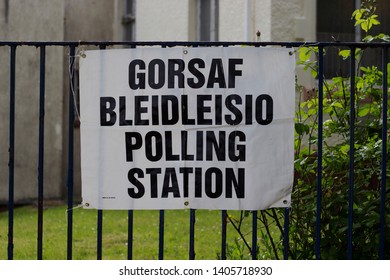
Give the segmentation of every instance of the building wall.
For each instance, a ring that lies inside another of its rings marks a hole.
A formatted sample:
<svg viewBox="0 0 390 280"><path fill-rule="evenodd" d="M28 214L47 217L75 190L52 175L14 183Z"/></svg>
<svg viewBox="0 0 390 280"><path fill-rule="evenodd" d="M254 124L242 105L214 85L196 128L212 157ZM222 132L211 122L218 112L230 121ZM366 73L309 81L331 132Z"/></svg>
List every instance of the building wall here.
<svg viewBox="0 0 390 280"><path fill-rule="evenodd" d="M168 41L186 41L190 40L190 34L192 34L191 28L195 28L194 26L190 26L190 13L196 12L189 9L193 6L190 0L172 0L168 1L164 0L149 0L139 1L136 1L136 41L159 41L163 40Z"/></svg>
<svg viewBox="0 0 390 280"><path fill-rule="evenodd" d="M242 5L243 1L228 0L220 3L219 8L219 33L218 31L220 41L242 41L244 40L243 36L244 34L243 30L244 26L244 5ZM227 18L231 20L223 20Z"/></svg>
<svg viewBox="0 0 390 280"><path fill-rule="evenodd" d="M307 17L307 7L315 5L315 0L224 0L219 2L219 41L257 41L256 31L261 31L261 41L293 41L301 38L303 32L305 39L315 36L315 9L312 9L310 18ZM136 3L136 41L189 41L195 40L197 15L196 16L197 0L138 0Z"/></svg>
<svg viewBox="0 0 390 280"><path fill-rule="evenodd" d="M219 32L221 41L271 41L271 15L272 0L242 0L240 1L230 0L220 1L220 15ZM257 31L260 31L261 37L259 39L256 35Z"/></svg>
<svg viewBox="0 0 390 280"><path fill-rule="evenodd" d="M39 97L39 49L32 47L17 47L16 52L16 103L15 116L16 120L15 135L15 201L27 201L36 196L37 192L37 173ZM64 18L63 0L55 0L25 1L21 0L0 0L0 39L6 41L44 41L48 40L59 41L63 40ZM61 193L58 182L62 176L62 111L63 101L62 97L63 65L62 49L57 48L48 48L46 54L46 83L45 148L45 197L59 197ZM0 115L0 202L8 200L8 168L9 124L9 47L0 47Z"/></svg>
<svg viewBox="0 0 390 280"><path fill-rule="evenodd" d="M67 41L112 41L114 37L114 31L115 1L99 0L64 0L65 9L64 40Z"/></svg>
<svg viewBox="0 0 390 280"><path fill-rule="evenodd" d="M303 9L302 0L292 0L288 1L282 0L273 0L271 8L271 25L272 29L271 34L271 41L295 41L295 20L298 16L302 15Z"/></svg>
<svg viewBox="0 0 390 280"><path fill-rule="evenodd" d="M316 28L315 21L315 0L244 0L238 1L230 0L220 1L220 27L219 32L221 41L257 41L260 39L255 35L259 30L261 34L260 40L264 42L279 41L315 40L315 32Z"/></svg>

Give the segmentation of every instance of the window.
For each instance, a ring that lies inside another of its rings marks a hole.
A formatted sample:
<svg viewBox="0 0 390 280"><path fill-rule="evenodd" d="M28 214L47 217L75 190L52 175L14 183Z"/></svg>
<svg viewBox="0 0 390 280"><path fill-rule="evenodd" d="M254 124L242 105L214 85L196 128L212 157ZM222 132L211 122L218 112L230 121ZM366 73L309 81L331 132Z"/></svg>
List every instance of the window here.
<svg viewBox="0 0 390 280"><path fill-rule="evenodd" d="M317 41L327 42L338 41L347 42L360 41L366 36L364 32L354 26L355 21L351 18L354 10L360 7L363 0L317 0ZM324 59L324 72L326 79L335 76L349 76L349 60L342 61L338 54L340 48L329 48ZM377 1L377 7L376 14L378 14L378 20L382 23L378 26L374 26L369 33L375 35L381 33L390 34L390 18L387 16L390 12L390 1ZM367 49L362 61L362 65L375 65L380 59L380 50Z"/></svg>
<svg viewBox="0 0 390 280"><path fill-rule="evenodd" d="M124 2L124 13L122 19L122 24L124 28L123 39L125 41L135 41L135 0L123 0Z"/></svg>
<svg viewBox="0 0 390 280"><path fill-rule="evenodd" d="M354 1L348 0L319 0L317 3L317 41L354 41L355 37L354 32L355 32L354 23L351 19L351 16L355 8L354 5Z"/></svg>
<svg viewBox="0 0 390 280"><path fill-rule="evenodd" d="M197 21L197 25L198 41L218 41L218 0L198 0L197 5L198 16Z"/></svg>

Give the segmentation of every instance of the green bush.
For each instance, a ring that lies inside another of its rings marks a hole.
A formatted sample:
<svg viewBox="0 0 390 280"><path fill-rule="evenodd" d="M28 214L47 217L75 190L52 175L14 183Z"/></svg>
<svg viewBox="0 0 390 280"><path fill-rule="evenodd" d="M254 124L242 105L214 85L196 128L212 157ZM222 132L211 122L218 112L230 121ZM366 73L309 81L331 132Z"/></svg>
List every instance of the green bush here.
<svg viewBox="0 0 390 280"><path fill-rule="evenodd" d="M315 245L316 241L317 185L318 110L319 102L322 102L324 118L323 127L322 194L320 244L322 259L347 259L349 202L350 129L351 119L355 122L354 137L354 177L353 200L352 255L354 259L379 259L380 199L382 156L382 88L383 72L375 66L363 67L361 61L365 51L360 49L352 50L339 49L340 61L349 62L353 53L357 69L353 86L349 77L335 77L331 79L324 79L323 90L324 99L319 101L316 89L312 98L303 100L302 96L303 88L297 85L299 99L295 122L295 174L290 215L289 240L289 257L293 259L312 259L316 257ZM283 244L283 211L279 209L259 211L260 229L259 258L282 258ZM372 26L379 24L375 10L375 1L363 1L361 8L355 11L352 16L355 21L366 33L363 42L388 41L389 36L382 34L374 36L369 33ZM305 46L298 49L298 64L301 65L315 77L318 75L317 62L311 58L318 56L318 48L313 46ZM385 229L385 258L390 259L390 219L389 176L387 175ZM350 96L352 86L355 90L352 118ZM388 137L386 147L390 146ZM389 159L389 147L386 154ZM390 171L388 164L386 174ZM238 229L240 220L236 222ZM389 64L386 69L390 70Z"/></svg>

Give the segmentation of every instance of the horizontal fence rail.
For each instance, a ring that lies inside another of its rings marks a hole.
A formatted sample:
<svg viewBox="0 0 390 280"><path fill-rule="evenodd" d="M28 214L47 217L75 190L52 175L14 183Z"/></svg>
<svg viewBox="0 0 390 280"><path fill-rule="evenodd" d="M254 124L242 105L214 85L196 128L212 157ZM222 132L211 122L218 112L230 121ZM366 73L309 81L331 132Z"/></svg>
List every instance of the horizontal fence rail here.
<svg viewBox="0 0 390 280"><path fill-rule="evenodd" d="M318 100L323 100L326 95L324 91L324 62L327 48L345 48L351 51L349 63L350 75L349 82L351 86L349 96L349 147L355 147L356 115L356 102L355 90L357 65L355 63L358 49L374 48L382 50L381 63L382 80L381 97L382 127L380 132L381 146L381 171L379 175L380 187L379 200L378 259L390 258L389 253L385 250L388 246L386 237L389 233L389 226L385 221L389 211L389 202L387 185L388 135L388 53L389 43L317 42L158 42L88 42L78 41L76 42L0 42L0 48L9 48L9 137L8 144L9 148L8 161L8 222L7 259L14 259L15 182L14 178L22 174L15 174L15 152L18 148L15 144L15 128L18 124L15 119L16 101L17 94L15 86L18 81L17 72L15 68L19 47L32 47L39 48L39 112L37 194L38 221L37 228L37 259L44 259L44 179L45 131L45 99L46 95L45 86L46 82L45 73L48 67L46 57L48 48L64 48L68 54L68 60L69 74L67 78L69 87L67 121L68 130L66 139L67 149L67 180L66 184L67 190L67 224L66 228L67 236L67 259L74 259L73 249L74 245L73 211L76 206L74 199L74 126L76 111L74 93L76 77L77 52L85 48L103 49L113 47L125 47L136 48L148 46L155 46L168 48L178 46L201 47L219 47L242 46L263 47L274 46L291 48L292 53L301 47L317 47L316 55L318 71L316 92ZM324 201L324 153L324 137L323 133L325 120L323 102L318 102L318 128L316 155L317 168L315 175L316 189L312 189L316 194L315 221L315 234L307 238L313 239L314 258L323 259L323 244L324 232L322 228L322 217ZM346 248L345 258L354 259L354 226L357 222L355 218L355 208L356 204L354 191L356 182L355 163L355 148L349 148L349 177L348 185L345 189L348 194L348 201L344 202L348 205ZM282 231L282 259L295 258L290 254L292 222L289 218L292 212L296 211L293 199L291 208L284 209L283 215L283 223L280 227ZM266 215L257 211L251 211L251 244L247 244L251 250L250 258L255 259L259 258L259 254L263 249L259 242L259 219L266 219ZM188 220L189 235L188 242L188 259L196 259L196 250L195 237L197 213L195 209L190 209ZM228 259L227 245L228 225L231 221L228 211L222 210L221 217L220 230L221 234L220 251L220 259ZM133 253L133 240L135 231L134 220L138 211L127 210L127 259L137 258ZM103 221L105 211L97 210L96 259L104 259L103 239L104 235ZM155 258L164 259L166 218L164 210L160 210L158 225L158 246ZM7 63L3 60L0 67L4 67ZM0 88L2 95L7 94ZM206 235L197 238L208 238Z"/></svg>

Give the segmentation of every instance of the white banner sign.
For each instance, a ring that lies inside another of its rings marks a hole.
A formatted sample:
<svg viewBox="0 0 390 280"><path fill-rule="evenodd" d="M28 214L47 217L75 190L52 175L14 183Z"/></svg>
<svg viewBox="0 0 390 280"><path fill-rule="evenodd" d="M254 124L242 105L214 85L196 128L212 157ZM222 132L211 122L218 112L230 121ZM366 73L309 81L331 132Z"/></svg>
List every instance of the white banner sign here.
<svg viewBox="0 0 390 280"><path fill-rule="evenodd" d="M81 162L83 204L86 208L109 209L229 209L256 210L274 207L289 207L293 180L294 103L295 99L294 73L295 61L290 49L282 48L227 47L202 47L150 48L86 51L80 59Z"/></svg>

